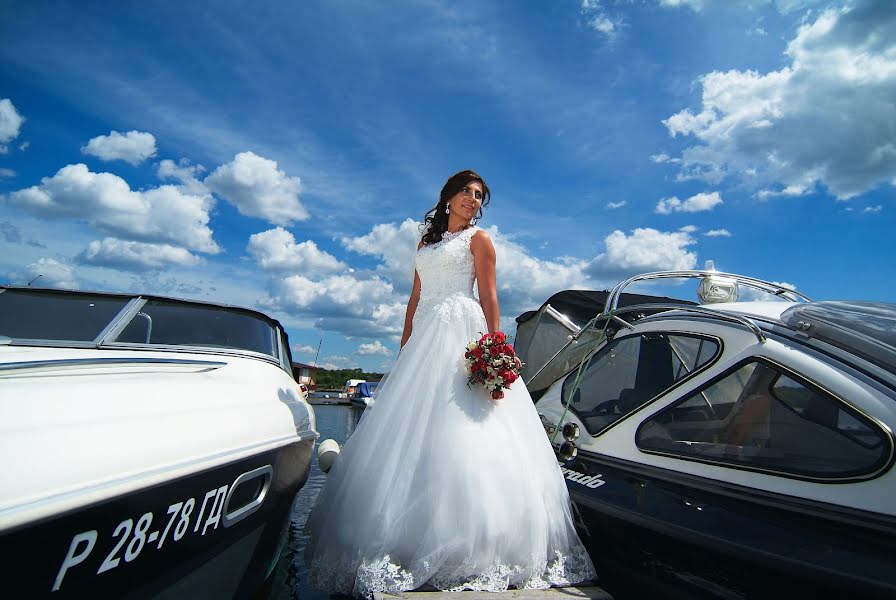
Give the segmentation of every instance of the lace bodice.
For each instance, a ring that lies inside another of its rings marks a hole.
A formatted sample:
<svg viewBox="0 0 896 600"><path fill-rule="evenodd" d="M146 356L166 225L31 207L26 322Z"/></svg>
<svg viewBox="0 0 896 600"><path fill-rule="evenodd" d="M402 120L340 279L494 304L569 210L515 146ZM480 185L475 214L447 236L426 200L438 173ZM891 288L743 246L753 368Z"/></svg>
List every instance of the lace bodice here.
<svg viewBox="0 0 896 600"><path fill-rule="evenodd" d="M416 255L415 266L421 282L421 292L417 312L426 312L446 299L457 296L472 299L475 276L472 253L470 249L470 241L479 228L471 227L456 233L446 233L440 242L420 248Z"/></svg>

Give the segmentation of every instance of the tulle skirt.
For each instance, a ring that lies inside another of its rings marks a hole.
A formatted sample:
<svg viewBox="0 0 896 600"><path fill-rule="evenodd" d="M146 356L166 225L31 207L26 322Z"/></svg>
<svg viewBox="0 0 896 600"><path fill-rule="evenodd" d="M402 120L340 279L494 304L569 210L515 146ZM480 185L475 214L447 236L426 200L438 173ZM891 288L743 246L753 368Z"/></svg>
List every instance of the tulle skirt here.
<svg viewBox="0 0 896 600"><path fill-rule="evenodd" d="M326 591L370 597L376 591L396 593L428 584L442 590L505 591L508 587L539 588L582 582L594 578L594 568L574 529L566 486L523 380L517 380L498 402L481 387L468 388L462 360L465 344L487 331L479 304L471 298L455 297L415 319L413 332L379 391L373 406L368 408L329 473L305 528L311 534L306 556L312 586Z"/></svg>

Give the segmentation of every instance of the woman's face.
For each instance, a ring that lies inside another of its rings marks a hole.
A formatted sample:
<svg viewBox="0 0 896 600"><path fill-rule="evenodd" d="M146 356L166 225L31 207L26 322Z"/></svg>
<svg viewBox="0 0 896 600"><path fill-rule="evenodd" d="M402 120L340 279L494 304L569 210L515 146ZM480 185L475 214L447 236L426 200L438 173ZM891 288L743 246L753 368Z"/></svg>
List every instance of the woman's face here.
<svg viewBox="0 0 896 600"><path fill-rule="evenodd" d="M451 213L460 217L465 221L470 221L476 216L480 209L483 197L483 188L481 183L477 181L471 181L464 186L461 190L450 199L449 206Z"/></svg>

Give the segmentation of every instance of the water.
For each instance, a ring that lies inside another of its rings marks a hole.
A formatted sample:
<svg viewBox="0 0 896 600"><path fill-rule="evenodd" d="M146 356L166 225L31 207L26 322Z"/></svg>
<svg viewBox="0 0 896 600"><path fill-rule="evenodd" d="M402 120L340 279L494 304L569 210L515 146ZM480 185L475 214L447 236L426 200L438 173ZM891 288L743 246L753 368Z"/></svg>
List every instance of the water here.
<svg viewBox="0 0 896 600"><path fill-rule="evenodd" d="M284 558L285 563L285 580L276 593L271 595L272 600L328 600L329 594L308 587L308 572L304 560L304 552L307 540L303 532L305 523L327 476L320 471L315 450L311 465L309 479L296 497L292 510L288 543ZM315 405L314 409L317 420L317 428L321 436L319 441L331 438L337 441L341 447L355 430L363 411L349 406L337 405Z"/></svg>

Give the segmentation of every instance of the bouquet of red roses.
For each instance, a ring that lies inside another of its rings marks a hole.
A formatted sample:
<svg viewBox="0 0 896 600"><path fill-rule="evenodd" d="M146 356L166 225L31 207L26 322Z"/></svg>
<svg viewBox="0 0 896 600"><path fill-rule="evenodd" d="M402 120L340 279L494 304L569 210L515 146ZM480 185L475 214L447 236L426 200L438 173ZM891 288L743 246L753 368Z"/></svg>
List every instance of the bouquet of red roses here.
<svg viewBox="0 0 896 600"><path fill-rule="evenodd" d="M498 331L492 334L486 333L479 340L475 340L469 343L464 354L466 370L469 376L468 387L475 383L483 386L490 392L493 400L498 400L504 397L504 389L509 387L518 377L522 364L516 356L513 346L507 342L507 336L502 332Z"/></svg>

